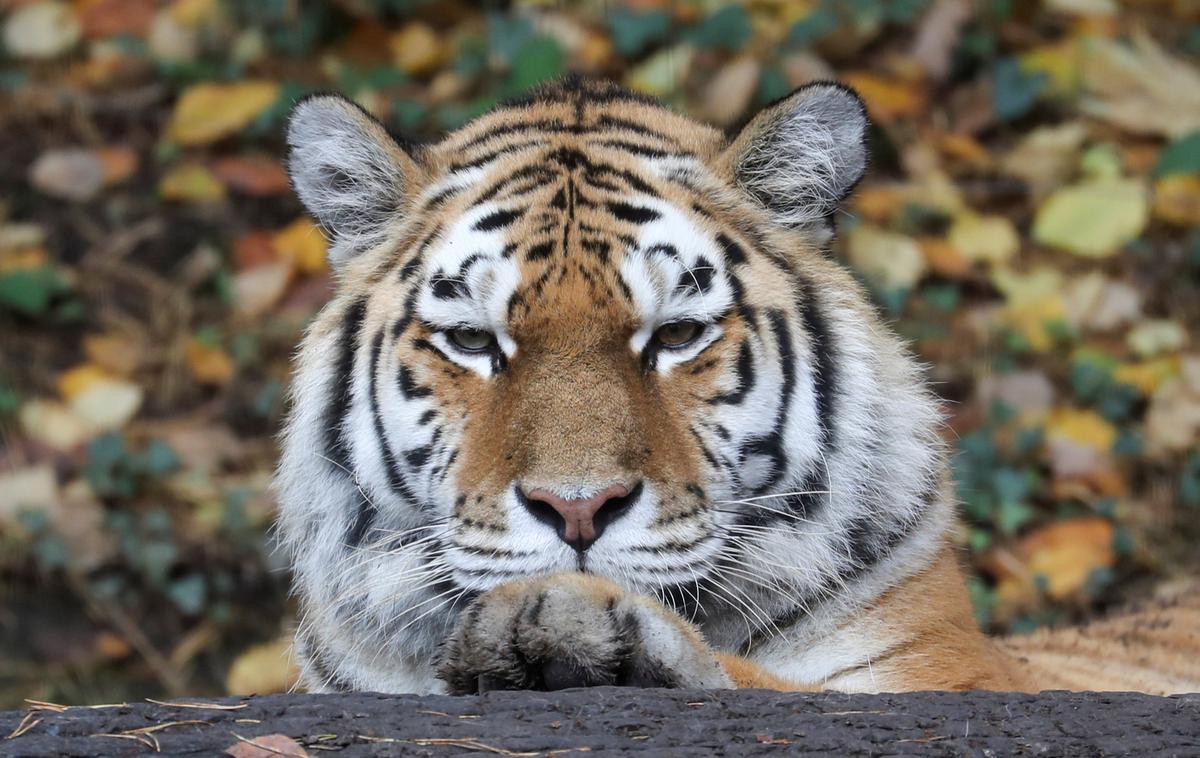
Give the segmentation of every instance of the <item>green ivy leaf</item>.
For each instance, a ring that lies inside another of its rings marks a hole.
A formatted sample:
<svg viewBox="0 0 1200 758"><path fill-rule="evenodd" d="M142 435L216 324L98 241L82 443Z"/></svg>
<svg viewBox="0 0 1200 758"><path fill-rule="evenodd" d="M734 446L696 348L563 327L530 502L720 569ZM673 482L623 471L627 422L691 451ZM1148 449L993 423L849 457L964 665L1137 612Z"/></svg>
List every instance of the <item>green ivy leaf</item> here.
<svg viewBox="0 0 1200 758"><path fill-rule="evenodd" d="M12 271L0 275L0 306L27 316L41 316L48 312L52 303L57 296L70 290L58 271L46 266L35 268Z"/></svg>
<svg viewBox="0 0 1200 758"><path fill-rule="evenodd" d="M750 37L752 32L751 22L744 8L740 5L727 5L714 13L698 25L689 30L686 35L687 39L701 48L720 48L731 51L739 51Z"/></svg>
<svg viewBox="0 0 1200 758"><path fill-rule="evenodd" d="M1043 72L1030 73L1024 70L1016 58L1006 58L995 63L992 72L992 104L994 112L999 119L1005 121L1016 119L1028 113L1033 107L1038 97L1045 89L1049 80Z"/></svg>
<svg viewBox="0 0 1200 758"><path fill-rule="evenodd" d="M1176 140L1165 147L1161 153L1153 171L1155 176L1165 176L1173 174L1200 172L1200 129Z"/></svg>
<svg viewBox="0 0 1200 758"><path fill-rule="evenodd" d="M838 19L834 10L826 4L823 4L793 24L784 42L784 46L792 49L808 47L815 43L838 28Z"/></svg>
<svg viewBox="0 0 1200 758"><path fill-rule="evenodd" d="M542 82L559 75L564 69L564 55L557 41L546 37L537 37L522 47L513 59L512 66L505 87L506 93L515 94L524 91Z"/></svg>
<svg viewBox="0 0 1200 758"><path fill-rule="evenodd" d="M625 8L616 8L607 13L607 20L615 49L625 57L635 57L653 45L666 39L671 27L671 16L667 10L653 10L646 12L638 12Z"/></svg>

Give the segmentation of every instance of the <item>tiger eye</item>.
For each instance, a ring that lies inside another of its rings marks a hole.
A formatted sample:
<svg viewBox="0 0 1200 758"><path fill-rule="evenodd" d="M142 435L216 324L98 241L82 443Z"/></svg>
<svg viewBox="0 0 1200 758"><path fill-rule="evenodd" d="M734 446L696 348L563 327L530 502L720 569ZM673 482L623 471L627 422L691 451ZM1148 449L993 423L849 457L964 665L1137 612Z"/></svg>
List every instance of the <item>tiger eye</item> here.
<svg viewBox="0 0 1200 758"><path fill-rule="evenodd" d="M658 328L654 335L657 342L664 347L677 348L685 346L698 338L702 330L701 324L693 321L679 321L663 325Z"/></svg>
<svg viewBox="0 0 1200 758"><path fill-rule="evenodd" d="M448 331L448 338L459 349L469 352L479 352L489 349L494 341L493 335L487 331L465 328L461 328Z"/></svg>

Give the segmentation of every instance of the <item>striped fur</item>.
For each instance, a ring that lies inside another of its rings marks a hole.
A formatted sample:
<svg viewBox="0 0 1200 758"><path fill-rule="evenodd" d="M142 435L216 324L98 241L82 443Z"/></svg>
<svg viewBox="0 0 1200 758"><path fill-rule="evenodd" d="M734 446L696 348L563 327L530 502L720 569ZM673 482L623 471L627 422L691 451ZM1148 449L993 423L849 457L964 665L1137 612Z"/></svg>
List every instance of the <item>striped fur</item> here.
<svg viewBox="0 0 1200 758"><path fill-rule="evenodd" d="M674 661L655 681L711 683L715 651L732 682L770 684L746 673L768 670L794 685L896 690L919 686L1022 686L1005 672L1008 661L975 630L946 537L953 519L935 405L914 362L881 323L853 278L819 251L827 216L862 174L866 120L858 97L833 84L807 88L765 110L734 139L611 85L565 80L485 115L436 144L406 153L369 117L344 100L324 95L298 104L289 133L296 190L332 238L338 292L312 325L300 351L278 477L280 536L291 557L303 615L297 646L309 690L444 691L446 681L475 681L477 652L462 640L508 639L532 627L522 614L559 596L558 618L611 617L615 636L594 641L595 649L630 659L629 644L664 650L706 646ZM526 508L521 493L542 487L564 497L586 497L615 483L636 491L634 500L585 553L577 553ZM932 639L966 661L925 679L905 665L873 667L872 658L937 657ZM695 342L677 350L655 341L656 328L682 319L703 325ZM472 353L455 346L455 328L494 334L486 349ZM950 598L913 616L905 608L935 584ZM510 660L486 656L478 664L522 682ZM613 661L580 653L590 672L617 671ZM544 579L578 571L613 584Z"/></svg>

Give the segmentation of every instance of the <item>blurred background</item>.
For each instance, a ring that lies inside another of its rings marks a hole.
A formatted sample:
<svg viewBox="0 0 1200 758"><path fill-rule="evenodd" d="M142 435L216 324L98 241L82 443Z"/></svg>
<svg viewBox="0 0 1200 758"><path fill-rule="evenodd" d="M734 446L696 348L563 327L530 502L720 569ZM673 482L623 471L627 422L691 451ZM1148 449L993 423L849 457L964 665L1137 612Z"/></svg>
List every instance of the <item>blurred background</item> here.
<svg viewBox="0 0 1200 758"><path fill-rule="evenodd" d="M324 242L291 193L280 161L282 121L295 99L313 89L341 90L411 140L433 138L538 82L570 70L611 78L733 130L759 107L812 79L838 78L861 91L874 118L872 171L844 212L834 254L866 281L882 310L922 356L947 406L974 598L981 624L1000 633L1076 621L1200 571L1200 129L1200 4L1190 0L760 0L739 4L676 0L481 3L408 0L72 0L0 0L0 707L17 707L24 697L73 704L144 697L269 691L287 686L288 575L268 536L274 505L268 488L294 348L303 327L330 294Z"/></svg>

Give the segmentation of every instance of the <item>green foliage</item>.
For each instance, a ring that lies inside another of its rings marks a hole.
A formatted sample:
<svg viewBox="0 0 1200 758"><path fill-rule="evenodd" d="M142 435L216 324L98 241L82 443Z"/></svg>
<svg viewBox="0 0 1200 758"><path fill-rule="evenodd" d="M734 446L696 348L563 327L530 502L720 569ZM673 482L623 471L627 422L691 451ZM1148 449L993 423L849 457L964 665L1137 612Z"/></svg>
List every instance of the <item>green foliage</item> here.
<svg viewBox="0 0 1200 758"><path fill-rule="evenodd" d="M1154 170L1155 176L1165 176L1173 174L1183 174L1200 172L1200 129L1181 137L1166 146L1160 154Z"/></svg>
<svg viewBox="0 0 1200 758"><path fill-rule="evenodd" d="M823 3L806 16L798 20L792 25L784 42L785 46L795 49L811 46L820 40L838 29L839 23L837 13L829 3Z"/></svg>
<svg viewBox="0 0 1200 758"><path fill-rule="evenodd" d="M59 272L48 266L41 266L36 268L16 270L0 274L0 312L8 310L30 317L47 318L60 322L72 320L78 315L79 304L70 299L71 287Z"/></svg>
<svg viewBox="0 0 1200 758"><path fill-rule="evenodd" d="M731 51L738 51L745 45L752 32L750 18L742 5L733 4L724 6L696 26L687 31L685 38L697 46L707 48L720 48Z"/></svg>
<svg viewBox="0 0 1200 758"><path fill-rule="evenodd" d="M670 13L665 10L652 10L641 12L623 7L614 7L607 12L605 18L612 36L613 45L617 52L627 57L636 57L651 47L666 40L671 30L672 23Z"/></svg>
<svg viewBox="0 0 1200 758"><path fill-rule="evenodd" d="M1024 71L1016 58L1005 58L993 64L991 76L992 88L992 106L997 118L1006 121L1016 119L1030 112L1048 83L1048 77L1041 72L1032 73Z"/></svg>
<svg viewBox="0 0 1200 758"><path fill-rule="evenodd" d="M122 435L118 433L109 433L95 439L88 446L84 474L97 496L108 498L132 498L138 495L146 482L173 472L179 467L179 460L170 447L160 440L152 440L139 452L129 450Z"/></svg>

